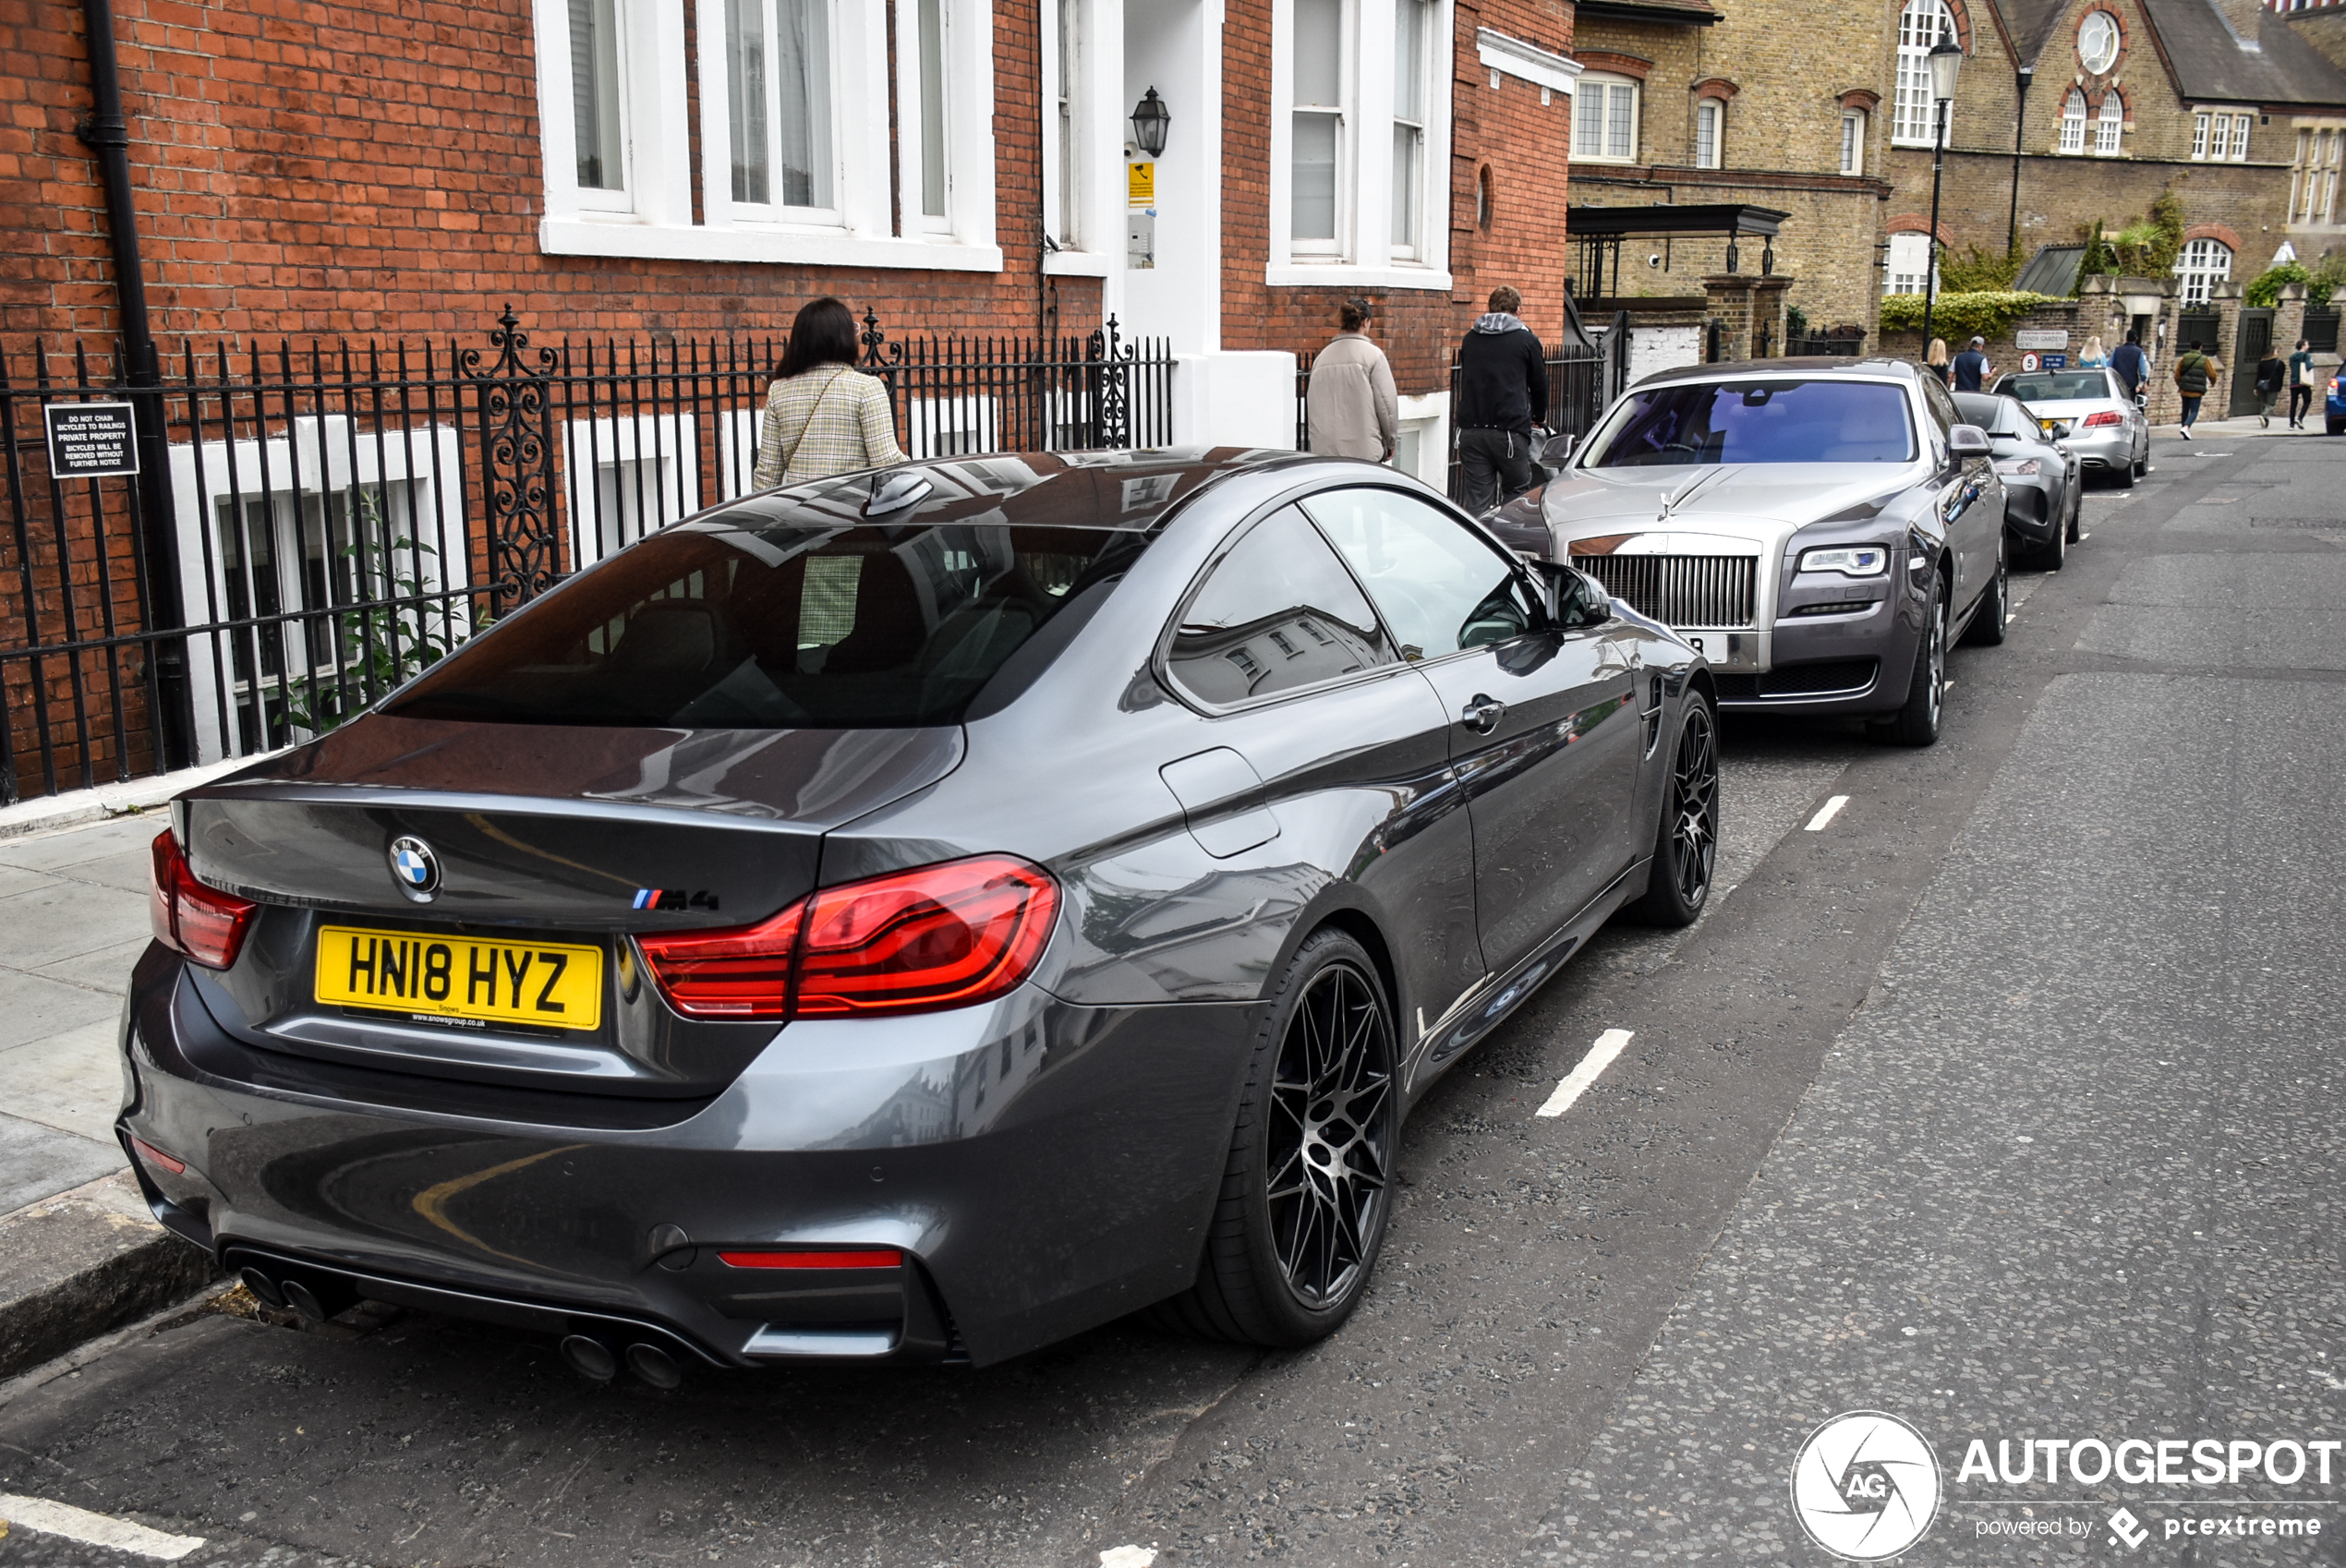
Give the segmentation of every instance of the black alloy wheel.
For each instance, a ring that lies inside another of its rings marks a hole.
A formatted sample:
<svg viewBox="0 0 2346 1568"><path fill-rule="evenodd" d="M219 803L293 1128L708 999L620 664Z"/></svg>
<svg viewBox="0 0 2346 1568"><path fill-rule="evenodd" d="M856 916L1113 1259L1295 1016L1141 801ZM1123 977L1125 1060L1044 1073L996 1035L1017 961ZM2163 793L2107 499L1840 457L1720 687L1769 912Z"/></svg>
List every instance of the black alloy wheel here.
<svg viewBox="0 0 2346 1568"><path fill-rule="evenodd" d="M1714 877L1720 823L1719 757L1716 717L1710 704L1698 693L1690 693L1660 822L1645 894L1629 908L1633 917L1648 924L1687 926L1700 916Z"/></svg>
<svg viewBox="0 0 2346 1568"><path fill-rule="evenodd" d="M1396 1039L1390 1007L1372 958L1357 940L1340 929L1324 928L1304 941L1273 995L1275 1005L1260 1033L1197 1278L1191 1288L1148 1311L1157 1325L1191 1335L1287 1348L1317 1341L1341 1325L1360 1301L1382 1244L1391 1210L1392 1164L1398 1139Z"/></svg>
<svg viewBox="0 0 2346 1568"><path fill-rule="evenodd" d="M1373 984L1360 971L1348 964L1330 966L1313 977L1288 1023L1271 1092L1266 1195L1276 1253L1288 1287L1307 1309L1324 1309L1348 1297L1373 1255L1373 1240L1383 1228L1389 1170L1385 1112L1394 1086L1382 1045L1383 1016Z"/></svg>

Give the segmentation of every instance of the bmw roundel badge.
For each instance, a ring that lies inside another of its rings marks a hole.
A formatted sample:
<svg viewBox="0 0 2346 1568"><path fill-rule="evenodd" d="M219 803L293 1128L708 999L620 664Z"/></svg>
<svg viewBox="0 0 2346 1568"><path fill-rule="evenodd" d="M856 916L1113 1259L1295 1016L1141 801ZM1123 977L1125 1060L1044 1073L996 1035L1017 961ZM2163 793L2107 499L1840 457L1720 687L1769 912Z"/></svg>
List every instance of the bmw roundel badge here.
<svg viewBox="0 0 2346 1568"><path fill-rule="evenodd" d="M421 838L412 836L403 836L391 842L388 850L388 861L394 882L408 898L418 902L429 902L435 897L441 886L441 869L435 851Z"/></svg>

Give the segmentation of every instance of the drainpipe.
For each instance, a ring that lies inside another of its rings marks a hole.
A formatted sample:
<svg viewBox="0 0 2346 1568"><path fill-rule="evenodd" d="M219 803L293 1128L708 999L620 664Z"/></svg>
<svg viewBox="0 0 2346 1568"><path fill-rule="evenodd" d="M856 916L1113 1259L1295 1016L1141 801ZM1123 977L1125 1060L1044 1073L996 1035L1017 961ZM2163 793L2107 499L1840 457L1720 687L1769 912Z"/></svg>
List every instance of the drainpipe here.
<svg viewBox="0 0 2346 1568"><path fill-rule="evenodd" d="M151 330L138 238L111 0L83 0L92 94L92 109L78 129L79 139L96 155L106 204L123 362L117 368L133 405L139 467L137 482L145 569L148 632L182 632L185 627L175 515L170 488L164 406L156 346ZM192 762L193 713L187 681L186 639L178 636L149 645L159 707L156 717L161 768L186 767Z"/></svg>
<svg viewBox="0 0 2346 1568"><path fill-rule="evenodd" d="M2033 80L2034 66L2022 65L2016 68L2017 102L2008 238L2008 253L2017 250L2017 196L2021 174L2026 119L2026 102Z"/></svg>

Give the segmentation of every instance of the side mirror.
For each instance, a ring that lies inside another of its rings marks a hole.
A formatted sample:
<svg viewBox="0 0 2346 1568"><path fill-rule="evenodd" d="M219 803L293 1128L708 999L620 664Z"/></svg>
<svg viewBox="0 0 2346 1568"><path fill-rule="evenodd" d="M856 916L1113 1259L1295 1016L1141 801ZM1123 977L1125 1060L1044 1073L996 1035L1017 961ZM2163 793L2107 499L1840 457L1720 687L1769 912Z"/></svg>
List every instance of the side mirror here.
<svg viewBox="0 0 2346 1568"><path fill-rule="evenodd" d="M1552 474L1560 471L1568 462L1575 446L1575 438L1569 434L1558 433L1547 437L1535 458L1537 464Z"/></svg>
<svg viewBox="0 0 2346 1568"><path fill-rule="evenodd" d="M1955 425L1950 432L1949 450L1952 456L1958 459L1983 457L1990 455L1992 449L1990 440L1985 431L1974 425Z"/></svg>
<svg viewBox="0 0 2346 1568"><path fill-rule="evenodd" d="M1567 564L1549 560L1533 560L1527 562L1544 587L1543 601L1551 625L1566 629L1602 622L1611 616L1611 596L1593 577Z"/></svg>

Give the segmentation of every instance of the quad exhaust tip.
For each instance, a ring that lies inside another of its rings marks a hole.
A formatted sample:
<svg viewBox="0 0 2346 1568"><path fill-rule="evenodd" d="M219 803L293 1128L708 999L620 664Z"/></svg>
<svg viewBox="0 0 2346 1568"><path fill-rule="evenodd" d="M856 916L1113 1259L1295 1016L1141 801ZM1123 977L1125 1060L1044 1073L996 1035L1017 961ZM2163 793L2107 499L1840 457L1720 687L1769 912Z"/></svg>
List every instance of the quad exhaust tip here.
<svg viewBox="0 0 2346 1568"><path fill-rule="evenodd" d="M673 1391L683 1383L683 1369L665 1349L647 1342L634 1342L620 1354L605 1342L589 1334L574 1333L561 1340L560 1348L563 1359L574 1372L595 1382L611 1381L623 1363L626 1369L646 1385L663 1391Z"/></svg>
<svg viewBox="0 0 2346 1568"><path fill-rule="evenodd" d="M238 1279L248 1291L269 1307L283 1309L287 1307L286 1299L277 1282L256 1266L248 1266L239 1271Z"/></svg>

